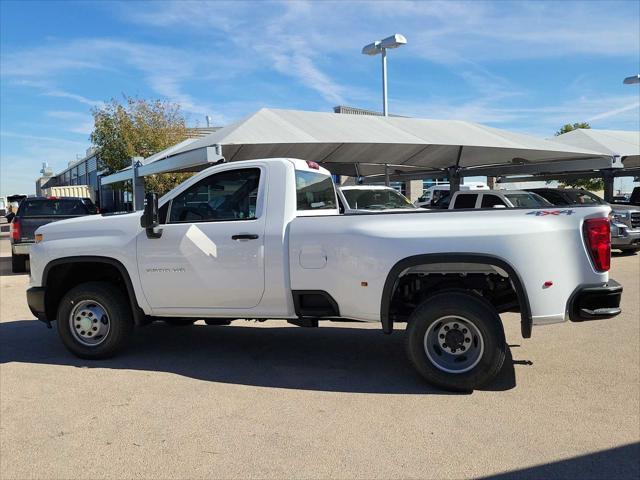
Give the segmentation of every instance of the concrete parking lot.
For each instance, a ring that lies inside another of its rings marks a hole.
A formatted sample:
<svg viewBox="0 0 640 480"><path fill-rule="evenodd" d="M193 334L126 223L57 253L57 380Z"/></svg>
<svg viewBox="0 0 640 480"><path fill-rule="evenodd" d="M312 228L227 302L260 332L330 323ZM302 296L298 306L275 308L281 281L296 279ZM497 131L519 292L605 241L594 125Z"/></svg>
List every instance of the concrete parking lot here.
<svg viewBox="0 0 640 480"><path fill-rule="evenodd" d="M624 285L623 314L612 320L579 324L570 323L535 328L531 339L521 339L517 315L503 316L511 354L498 380L483 390L468 394L448 394L425 385L405 360L402 330L385 337L377 326L329 322L316 329L304 329L273 321L262 323L235 322L228 327L210 327L201 322L192 327L170 327L160 323L138 330L130 348L118 358L96 363L77 359L65 350L55 332L33 318L24 299L29 276L11 274L8 239L2 232L0 254L0 478L412 478L638 478L640 474L640 255L614 257L611 275Z"/></svg>

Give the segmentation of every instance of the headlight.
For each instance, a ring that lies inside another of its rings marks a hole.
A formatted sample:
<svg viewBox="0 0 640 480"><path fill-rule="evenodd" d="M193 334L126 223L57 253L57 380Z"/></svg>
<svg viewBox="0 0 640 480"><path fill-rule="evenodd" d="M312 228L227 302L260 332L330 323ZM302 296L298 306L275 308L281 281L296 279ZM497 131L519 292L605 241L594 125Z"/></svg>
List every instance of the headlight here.
<svg viewBox="0 0 640 480"><path fill-rule="evenodd" d="M612 216L614 220L621 221L625 221L629 219L630 217L630 212L613 212Z"/></svg>

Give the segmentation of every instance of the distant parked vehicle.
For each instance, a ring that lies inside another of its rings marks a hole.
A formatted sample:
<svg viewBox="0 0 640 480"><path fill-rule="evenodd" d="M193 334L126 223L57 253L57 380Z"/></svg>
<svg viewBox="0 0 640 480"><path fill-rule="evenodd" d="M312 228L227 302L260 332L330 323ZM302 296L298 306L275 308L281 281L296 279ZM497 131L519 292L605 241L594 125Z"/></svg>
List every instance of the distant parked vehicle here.
<svg viewBox="0 0 640 480"><path fill-rule="evenodd" d="M99 212L94 203L88 198L60 197L28 197L21 202L11 223L10 236L12 251L12 272L17 273L26 272L26 262L29 257L31 245L37 241L35 234L36 228L49 223L66 219L95 214Z"/></svg>
<svg viewBox="0 0 640 480"><path fill-rule="evenodd" d="M337 188L338 198L343 209L344 213L362 213L378 211L400 211L415 210L419 207L414 206L406 197L396 190L390 187L370 185L366 186L362 185L356 186L345 186Z"/></svg>
<svg viewBox="0 0 640 480"><path fill-rule="evenodd" d="M423 195L415 201L415 206L422 208L426 208L435 207L441 200L443 198L449 196L450 184L441 184L439 185L435 185L424 190ZM486 184L479 182L474 182L472 183L460 185L460 191L473 190L488 190L489 188Z"/></svg>
<svg viewBox="0 0 640 480"><path fill-rule="evenodd" d="M2 217L6 216L7 212L8 203L5 197L0 197L0 217Z"/></svg>
<svg viewBox="0 0 640 480"><path fill-rule="evenodd" d="M459 191L455 192L448 206L449 209L498 208L537 208L552 207L553 205L542 197L536 194L527 191L513 190L488 190L479 192L463 191Z"/></svg>
<svg viewBox="0 0 640 480"><path fill-rule="evenodd" d="M621 198L614 196L613 203L616 203L629 205L640 206L640 187L635 187L630 195L624 197L626 198Z"/></svg>
<svg viewBox="0 0 640 480"><path fill-rule="evenodd" d="M89 198L93 201L95 201L95 191L89 185L67 185L65 186L55 186L42 189L42 196L51 197L70 197Z"/></svg>
<svg viewBox="0 0 640 480"><path fill-rule="evenodd" d="M632 253L640 250L640 197L640 188L636 187L631 196L629 204L620 204L614 203L610 204L596 195L584 189L569 189L541 188L528 190L542 196L556 206L589 205L610 205L612 209L611 234L612 248L625 252ZM638 200L636 204L631 203L634 193Z"/></svg>

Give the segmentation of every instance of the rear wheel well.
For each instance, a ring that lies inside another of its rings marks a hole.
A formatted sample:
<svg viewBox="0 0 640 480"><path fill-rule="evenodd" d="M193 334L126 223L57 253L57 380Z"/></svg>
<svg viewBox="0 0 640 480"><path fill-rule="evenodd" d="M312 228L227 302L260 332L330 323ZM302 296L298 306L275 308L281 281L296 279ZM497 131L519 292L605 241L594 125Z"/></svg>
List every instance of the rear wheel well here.
<svg viewBox="0 0 640 480"><path fill-rule="evenodd" d="M394 322L406 322L413 311L424 301L435 294L445 291L466 291L485 299L499 312L521 312L521 330L524 338L529 338L531 334L531 317L528 298L518 275L509 264L498 258L472 254L436 254L410 257L397 263L388 275L384 288L381 309L381 316L384 332L391 333Z"/></svg>
<svg viewBox="0 0 640 480"><path fill-rule="evenodd" d="M140 319L144 319L144 313L136 304L131 282L123 266L117 262L94 260L80 260L66 259L47 266L43 276L43 283L46 287L45 303L46 317L50 319L55 319L60 301L69 290L83 283L96 281L109 283L119 290L125 297L130 305L136 323L142 323Z"/></svg>

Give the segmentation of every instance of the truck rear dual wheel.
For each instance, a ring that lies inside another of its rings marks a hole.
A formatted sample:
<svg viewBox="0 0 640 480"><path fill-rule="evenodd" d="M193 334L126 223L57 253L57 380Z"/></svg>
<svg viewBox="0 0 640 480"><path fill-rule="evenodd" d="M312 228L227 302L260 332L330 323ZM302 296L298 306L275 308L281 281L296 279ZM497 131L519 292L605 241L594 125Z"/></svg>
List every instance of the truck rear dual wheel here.
<svg viewBox="0 0 640 480"><path fill-rule="evenodd" d="M79 357L89 359L101 359L111 357L125 346L131 335L134 326L130 306L124 293L114 286L105 282L88 282L79 285L70 290L63 298L58 306L57 325L58 333L66 347L73 353Z"/></svg>
<svg viewBox="0 0 640 480"><path fill-rule="evenodd" d="M496 377L504 362L506 354L506 342L500 318L491 304L478 296L463 292L454 291L439 293L424 301L410 316L406 333L406 349L409 359L418 372L431 384L440 388L453 391L468 391L481 387Z"/></svg>

